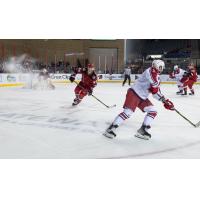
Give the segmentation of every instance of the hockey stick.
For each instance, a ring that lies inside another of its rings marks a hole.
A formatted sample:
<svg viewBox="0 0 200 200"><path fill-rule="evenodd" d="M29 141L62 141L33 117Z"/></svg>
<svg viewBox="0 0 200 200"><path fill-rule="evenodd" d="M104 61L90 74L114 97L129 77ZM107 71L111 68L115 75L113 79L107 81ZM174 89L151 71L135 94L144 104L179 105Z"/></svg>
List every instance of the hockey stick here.
<svg viewBox="0 0 200 200"><path fill-rule="evenodd" d="M109 106L104 103L95 96L92 94L91 96L93 97L98 101L105 106L105 107L110 108L116 107L116 104L115 104L111 106Z"/></svg>
<svg viewBox="0 0 200 200"><path fill-rule="evenodd" d="M111 106L109 106L107 105L95 96L92 94L90 95L94 98L106 107L109 108L110 108L116 107L116 104L115 104ZM87 90L85 88L79 85L79 87L80 87L85 90ZM74 83L76 83L78 86L78 84L75 80Z"/></svg>
<svg viewBox="0 0 200 200"><path fill-rule="evenodd" d="M196 128L200 126L200 121L196 124L193 123L179 112L177 109L174 109L179 115L187 121L193 126Z"/></svg>

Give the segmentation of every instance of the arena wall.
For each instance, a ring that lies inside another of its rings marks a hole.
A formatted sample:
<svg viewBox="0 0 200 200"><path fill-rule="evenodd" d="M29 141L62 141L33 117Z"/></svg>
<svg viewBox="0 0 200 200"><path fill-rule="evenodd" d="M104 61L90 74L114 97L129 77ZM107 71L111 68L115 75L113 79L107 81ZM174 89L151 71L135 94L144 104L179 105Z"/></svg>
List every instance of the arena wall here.
<svg viewBox="0 0 200 200"><path fill-rule="evenodd" d="M119 68L123 66L124 62L124 40L120 39L112 40L105 40L83 39L23 39L0 39L0 60L5 60L10 57L14 56L18 56L23 54L27 54L36 59L46 64L48 63L62 60L67 62L68 60L71 64L75 64L75 59L78 57L65 57L65 54L75 52L79 53L83 51L84 55L82 58L89 59L89 48L116 48L118 51L117 60L117 64Z"/></svg>

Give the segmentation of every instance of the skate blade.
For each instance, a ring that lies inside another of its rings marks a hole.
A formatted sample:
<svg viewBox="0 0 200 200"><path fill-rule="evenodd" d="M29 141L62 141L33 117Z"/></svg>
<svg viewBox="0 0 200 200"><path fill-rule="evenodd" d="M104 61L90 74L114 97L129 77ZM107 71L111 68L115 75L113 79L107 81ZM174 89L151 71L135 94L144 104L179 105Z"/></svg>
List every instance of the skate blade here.
<svg viewBox="0 0 200 200"><path fill-rule="evenodd" d="M135 134L135 137L140 138L138 139L149 140L151 138L148 136L144 136L140 134Z"/></svg>
<svg viewBox="0 0 200 200"><path fill-rule="evenodd" d="M104 136L110 139L113 139L115 136L106 132L102 134L104 135Z"/></svg>
<svg viewBox="0 0 200 200"><path fill-rule="evenodd" d="M73 101L72 106L76 106L80 104L80 102L76 103L74 103Z"/></svg>

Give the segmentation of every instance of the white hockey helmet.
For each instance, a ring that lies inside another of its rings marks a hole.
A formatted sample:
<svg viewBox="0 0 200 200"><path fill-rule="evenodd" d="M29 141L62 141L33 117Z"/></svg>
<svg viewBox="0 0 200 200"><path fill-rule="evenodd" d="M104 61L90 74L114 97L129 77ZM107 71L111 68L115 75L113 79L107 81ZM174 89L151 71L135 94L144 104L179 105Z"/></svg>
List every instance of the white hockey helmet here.
<svg viewBox="0 0 200 200"><path fill-rule="evenodd" d="M178 70L179 68L179 66L177 65L174 66L174 71Z"/></svg>
<svg viewBox="0 0 200 200"><path fill-rule="evenodd" d="M165 68L165 64L164 61L160 60L154 60L152 63L152 67L156 69L157 71L161 73Z"/></svg>
<svg viewBox="0 0 200 200"><path fill-rule="evenodd" d="M43 73L46 73L47 71L46 67L45 69L44 67L42 70Z"/></svg>

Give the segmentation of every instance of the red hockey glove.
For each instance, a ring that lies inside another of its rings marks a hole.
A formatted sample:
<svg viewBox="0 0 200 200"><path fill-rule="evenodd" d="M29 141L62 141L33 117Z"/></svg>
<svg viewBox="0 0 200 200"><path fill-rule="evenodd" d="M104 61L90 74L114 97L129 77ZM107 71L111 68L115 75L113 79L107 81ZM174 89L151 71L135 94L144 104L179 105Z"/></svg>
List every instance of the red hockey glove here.
<svg viewBox="0 0 200 200"><path fill-rule="evenodd" d="M174 106L172 102L168 99L167 99L163 101L164 107L169 110L174 110Z"/></svg>

